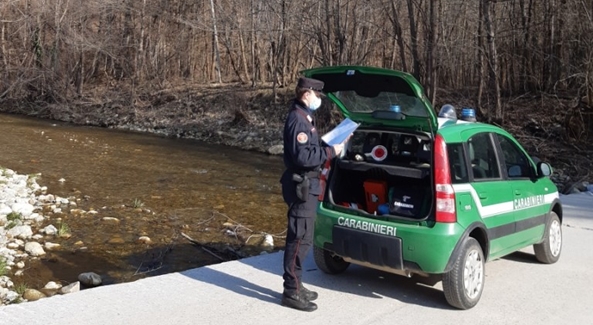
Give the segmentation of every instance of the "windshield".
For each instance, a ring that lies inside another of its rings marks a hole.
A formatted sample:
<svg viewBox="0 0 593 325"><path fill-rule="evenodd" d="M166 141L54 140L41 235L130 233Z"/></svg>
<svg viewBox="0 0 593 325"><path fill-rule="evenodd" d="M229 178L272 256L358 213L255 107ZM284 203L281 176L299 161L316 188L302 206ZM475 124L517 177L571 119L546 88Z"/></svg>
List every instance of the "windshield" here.
<svg viewBox="0 0 593 325"><path fill-rule="evenodd" d="M355 90L348 90L346 91L337 91L333 93L348 111L358 113L371 113L374 111L389 111L392 105L399 105L402 113L407 116L424 117L428 116L427 110L424 104L419 98L401 93L391 92L384 92L374 93L372 97L370 97L359 95Z"/></svg>

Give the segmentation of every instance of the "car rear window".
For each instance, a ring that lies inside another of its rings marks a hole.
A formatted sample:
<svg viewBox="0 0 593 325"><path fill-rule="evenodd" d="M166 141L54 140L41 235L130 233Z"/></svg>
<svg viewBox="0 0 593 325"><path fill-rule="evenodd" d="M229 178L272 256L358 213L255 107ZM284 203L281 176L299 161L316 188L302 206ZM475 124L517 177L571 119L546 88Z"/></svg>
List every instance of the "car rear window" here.
<svg viewBox="0 0 593 325"><path fill-rule="evenodd" d="M461 143L451 143L447 145L448 155L450 167L451 175L451 180L453 184L462 183L467 183L469 180L466 161L463 146Z"/></svg>
<svg viewBox="0 0 593 325"><path fill-rule="evenodd" d="M400 111L407 116L424 117L428 116L427 110L423 102L417 97L401 93L385 91L371 94L361 94L353 90L349 90L347 91L338 91L333 93L343 104L348 111L359 113L371 113L375 111L386 111L390 110L392 105L396 105L400 106Z"/></svg>

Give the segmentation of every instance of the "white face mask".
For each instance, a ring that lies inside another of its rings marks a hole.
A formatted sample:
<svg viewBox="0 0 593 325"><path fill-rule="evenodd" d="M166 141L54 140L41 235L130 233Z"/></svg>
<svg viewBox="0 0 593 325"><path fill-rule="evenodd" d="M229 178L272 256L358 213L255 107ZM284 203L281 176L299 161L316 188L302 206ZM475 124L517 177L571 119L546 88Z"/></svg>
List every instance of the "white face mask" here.
<svg viewBox="0 0 593 325"><path fill-rule="evenodd" d="M311 111L315 111L316 110L320 107L322 102L321 98L320 98L313 94L313 98L309 100L309 104L308 106Z"/></svg>

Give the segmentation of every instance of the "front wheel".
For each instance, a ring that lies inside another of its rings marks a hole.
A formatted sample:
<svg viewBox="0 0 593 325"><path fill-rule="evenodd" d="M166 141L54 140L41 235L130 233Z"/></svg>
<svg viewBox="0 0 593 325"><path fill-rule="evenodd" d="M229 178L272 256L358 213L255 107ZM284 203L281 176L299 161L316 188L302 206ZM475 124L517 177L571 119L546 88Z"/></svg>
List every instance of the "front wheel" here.
<svg viewBox="0 0 593 325"><path fill-rule="evenodd" d="M562 247L562 232L560 220L558 216L555 212L551 212L550 217L546 225L545 230L544 239L542 243L533 245L536 259L542 263L548 264L552 264L558 261Z"/></svg>
<svg viewBox="0 0 593 325"><path fill-rule="evenodd" d="M485 274L485 261L483 252L479 244L476 239L469 237L463 241L460 253L456 258L452 270L443 275L443 289L447 302L454 307L461 309L468 309L474 307L479 301L484 288Z"/></svg>
<svg viewBox="0 0 593 325"><path fill-rule="evenodd" d="M340 257L324 249L314 246L314 259L318 267L324 272L330 274L338 274L343 272L349 267L350 263L345 261Z"/></svg>

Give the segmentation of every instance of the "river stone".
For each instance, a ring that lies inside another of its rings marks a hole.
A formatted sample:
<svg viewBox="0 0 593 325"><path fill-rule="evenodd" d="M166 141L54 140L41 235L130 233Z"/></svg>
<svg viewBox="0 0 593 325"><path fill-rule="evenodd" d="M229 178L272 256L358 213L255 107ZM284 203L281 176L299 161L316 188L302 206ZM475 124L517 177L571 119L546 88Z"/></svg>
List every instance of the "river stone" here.
<svg viewBox="0 0 593 325"><path fill-rule="evenodd" d="M5 246L11 249L16 249L20 246L15 242L10 242L12 243L9 243Z"/></svg>
<svg viewBox="0 0 593 325"><path fill-rule="evenodd" d="M16 213L20 213L25 218L29 216L33 213L34 207L34 206L28 203L16 203L12 205L12 211Z"/></svg>
<svg viewBox="0 0 593 325"><path fill-rule="evenodd" d="M49 250L53 250L53 249L61 246L62 245L55 243L47 242L44 244L45 248L45 249Z"/></svg>
<svg viewBox="0 0 593 325"><path fill-rule="evenodd" d="M274 246L274 240L271 234L266 234L263 239L261 246L265 248L273 248Z"/></svg>
<svg viewBox="0 0 593 325"><path fill-rule="evenodd" d="M117 236L112 238L107 242L110 244L124 244L125 242L124 238L118 237Z"/></svg>
<svg viewBox="0 0 593 325"><path fill-rule="evenodd" d="M56 234L58 230L57 229L54 225L48 225L48 226L40 230L42 231L39 232L45 233L47 235L54 235Z"/></svg>
<svg viewBox="0 0 593 325"><path fill-rule="evenodd" d="M274 145L268 149L268 153L272 155L279 155L283 154L284 149L283 145Z"/></svg>
<svg viewBox="0 0 593 325"><path fill-rule="evenodd" d="M81 209L71 209L70 212L71 214L76 215L81 215L85 213L85 211Z"/></svg>
<svg viewBox="0 0 593 325"><path fill-rule="evenodd" d="M75 282L61 288L59 291L61 294L65 294L72 293L80 291L80 282L78 281Z"/></svg>
<svg viewBox="0 0 593 325"><path fill-rule="evenodd" d="M0 206L0 215L7 215L11 213L12 211L12 209L5 204L3 203L1 203Z"/></svg>
<svg viewBox="0 0 593 325"><path fill-rule="evenodd" d="M43 215L42 217L39 213L35 213L35 212L30 215L31 216L24 217L24 219L29 220L37 220L41 217L43 221Z"/></svg>
<svg viewBox="0 0 593 325"><path fill-rule="evenodd" d="M9 288L13 286L13 283L8 276L1 276L0 279L0 287L5 288Z"/></svg>
<svg viewBox="0 0 593 325"><path fill-rule="evenodd" d="M24 293L23 294L23 298L29 301L35 301L46 297L46 295L39 291L34 289L26 289Z"/></svg>
<svg viewBox="0 0 593 325"><path fill-rule="evenodd" d="M43 288L39 290L42 293L46 296L49 297L51 297L55 295L59 292L59 289L51 289Z"/></svg>
<svg viewBox="0 0 593 325"><path fill-rule="evenodd" d="M103 217L102 220L107 222L118 223L120 222L120 220L114 217Z"/></svg>
<svg viewBox="0 0 593 325"><path fill-rule="evenodd" d="M5 300L9 302L9 303L14 301L15 300L19 297L19 294L16 292L9 290L7 291L4 297Z"/></svg>
<svg viewBox="0 0 593 325"><path fill-rule="evenodd" d="M102 283L102 279L101 276L93 272L85 272L87 273L83 273L78 276L78 280L83 284L87 286L92 287L100 285Z"/></svg>
<svg viewBox="0 0 593 325"><path fill-rule="evenodd" d="M31 227L27 225L23 225L21 226L17 226L9 230L7 233L14 238L18 238L27 239L31 237L33 233Z"/></svg>
<svg viewBox="0 0 593 325"><path fill-rule="evenodd" d="M140 243L149 244L153 243L152 242L151 239L147 236L140 236L137 241Z"/></svg>
<svg viewBox="0 0 593 325"><path fill-rule="evenodd" d="M32 256L40 256L45 254L45 252L42 247L38 242L29 242L25 244L25 251Z"/></svg>
<svg viewBox="0 0 593 325"><path fill-rule="evenodd" d="M59 290L62 286L59 284L53 281L49 281L43 288L38 291L40 291L48 297L54 296L54 295L58 293Z"/></svg>
<svg viewBox="0 0 593 325"><path fill-rule="evenodd" d="M55 202L55 198L54 195L50 194L46 195L42 195L38 196L38 200L41 202L46 203L53 203Z"/></svg>
<svg viewBox="0 0 593 325"><path fill-rule="evenodd" d="M49 281L44 287L44 289L49 289L51 290L56 289L56 290L61 288L62 286L59 284L53 281Z"/></svg>

